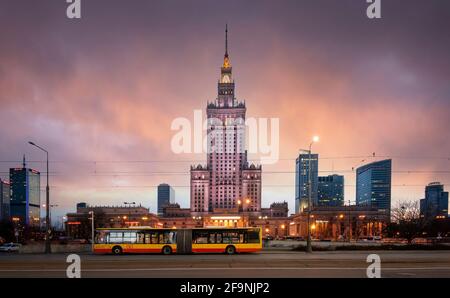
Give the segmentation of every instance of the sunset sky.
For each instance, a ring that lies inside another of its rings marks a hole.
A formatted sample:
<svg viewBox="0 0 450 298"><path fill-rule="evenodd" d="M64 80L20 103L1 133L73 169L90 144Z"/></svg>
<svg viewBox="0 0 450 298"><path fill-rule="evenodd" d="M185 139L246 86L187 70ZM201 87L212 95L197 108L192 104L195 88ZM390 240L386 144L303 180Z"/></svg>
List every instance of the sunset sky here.
<svg viewBox="0 0 450 298"><path fill-rule="evenodd" d="M418 1L382 0L382 20L367 19L365 0L221 1L82 0L82 19L74 20L66 18L66 1L46 0L35 1L0 0L0 177L9 181L8 170L21 164L22 155L26 154L30 167L44 172L44 155L26 143L30 140L49 149L51 164L51 201L59 206L51 213L59 216L75 209L76 202L86 202L93 205L108 205L134 201L156 211L156 185L165 182L174 186L177 200L183 208L189 206L189 165L207 162L204 154L173 154L170 145L172 136L171 123L177 116L192 119L194 110L205 110L207 101L213 101L217 93L217 82L224 53L224 29L227 22L229 31L229 50L238 100L246 100L248 117L280 118L280 162L263 166L263 208L275 201L288 201L291 213L294 208L295 159L300 149L307 147L313 134L322 138L313 148L320 156L319 167L320 175L336 173L345 175L345 200L355 201L355 172L351 169L368 162L388 157L393 159L392 202L423 198L425 184L438 180L450 188L450 1ZM45 197L45 178L42 179L42 202ZM259 156L251 156L257 163Z"/></svg>

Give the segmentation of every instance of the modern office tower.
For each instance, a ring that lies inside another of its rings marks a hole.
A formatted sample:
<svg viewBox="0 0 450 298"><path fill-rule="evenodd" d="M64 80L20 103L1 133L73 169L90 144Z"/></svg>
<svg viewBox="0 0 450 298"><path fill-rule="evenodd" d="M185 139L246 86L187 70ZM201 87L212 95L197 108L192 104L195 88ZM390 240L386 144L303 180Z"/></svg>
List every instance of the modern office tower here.
<svg viewBox="0 0 450 298"><path fill-rule="evenodd" d="M356 204L375 207L381 210L386 210L390 215L391 203L391 187L392 165L391 159L374 162L357 168L356 173Z"/></svg>
<svg viewBox="0 0 450 298"><path fill-rule="evenodd" d="M307 154L300 154L296 161L295 201L295 213L301 212L308 207L309 195L309 166L311 163L311 198L313 207L318 205L318 198L317 194L318 186L318 162L319 154Z"/></svg>
<svg viewBox="0 0 450 298"><path fill-rule="evenodd" d="M0 178L0 221L6 221L10 220L10 186L9 182L4 181Z"/></svg>
<svg viewBox="0 0 450 298"><path fill-rule="evenodd" d="M24 156L23 168L10 168L10 184L11 190L10 213L12 219L24 225L39 225L40 219L40 173L34 169L26 168L25 158Z"/></svg>
<svg viewBox="0 0 450 298"><path fill-rule="evenodd" d="M261 212L261 166L249 164L247 160L247 153L245 149L245 122L246 108L245 103L236 101L235 92L235 85L232 75L232 69L228 52L228 30L225 31L225 52L218 85L218 95L214 102L207 103L207 131L208 135L207 146L207 166L197 165L191 167L191 195L190 204L193 215L211 212L218 212L238 210L256 213Z"/></svg>
<svg viewBox="0 0 450 298"><path fill-rule="evenodd" d="M174 189L169 185L164 183L159 185L158 184L157 193L157 211L158 215L162 215L163 213L163 208L174 202L175 198Z"/></svg>
<svg viewBox="0 0 450 298"><path fill-rule="evenodd" d="M425 198L420 200L420 212L421 216L428 219L443 218L448 218L448 207L449 193L444 190L444 185L439 182L434 182L427 185L425 189Z"/></svg>
<svg viewBox="0 0 450 298"><path fill-rule="evenodd" d="M344 203L344 176L333 174L335 175L321 176L318 177L318 189L317 193L318 199L318 206L342 206Z"/></svg>

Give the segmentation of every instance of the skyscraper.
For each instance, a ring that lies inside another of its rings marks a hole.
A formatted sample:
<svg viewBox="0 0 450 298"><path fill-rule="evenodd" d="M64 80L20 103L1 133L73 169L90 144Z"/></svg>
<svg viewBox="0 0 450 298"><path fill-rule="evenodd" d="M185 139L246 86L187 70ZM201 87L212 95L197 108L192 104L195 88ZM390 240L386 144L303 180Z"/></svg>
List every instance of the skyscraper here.
<svg viewBox="0 0 450 298"><path fill-rule="evenodd" d="M157 211L158 215L162 215L163 213L163 208L171 203L173 203L175 198L174 191L173 187L167 184L163 183L164 184L159 184L157 190Z"/></svg>
<svg viewBox="0 0 450 298"><path fill-rule="evenodd" d="M296 161L295 196L295 213L303 212L303 209L308 207L309 193L309 164L310 154L300 154ZM311 154L311 194L312 202L313 206L317 206L318 202L317 192L318 188L318 154Z"/></svg>
<svg viewBox="0 0 450 298"><path fill-rule="evenodd" d="M318 206L342 206L344 202L344 176L340 175L334 175L322 176L318 176Z"/></svg>
<svg viewBox="0 0 450 298"><path fill-rule="evenodd" d="M448 218L448 207L449 193L444 191L444 185L439 182L434 182L427 185L425 189L425 198L420 200L420 215L426 218L431 219L438 217Z"/></svg>
<svg viewBox="0 0 450 298"><path fill-rule="evenodd" d="M10 207L10 211L11 217L19 218L20 223L27 225L39 225L40 215L40 173L37 171L26 167L25 160L24 156L23 168L11 168L10 171L11 202Z"/></svg>
<svg viewBox="0 0 450 298"><path fill-rule="evenodd" d="M10 218L10 184L7 182L0 179L0 221L7 220L11 219Z"/></svg>
<svg viewBox="0 0 450 298"><path fill-rule="evenodd" d="M390 215L391 203L391 185L392 163L391 159L375 162L359 167L356 171L356 204L361 205L372 206L382 210L386 210Z"/></svg>
<svg viewBox="0 0 450 298"><path fill-rule="evenodd" d="M257 213L261 211L261 166L251 165L247 162L247 153L245 149L245 120L246 108L245 103L237 101L235 95L235 87L228 50L228 29L225 33L225 52L218 85L218 95L214 102L210 102L207 106L207 135L208 139L207 166L200 165L191 167L191 210L194 214L198 213L213 212L220 210L240 210Z"/></svg>

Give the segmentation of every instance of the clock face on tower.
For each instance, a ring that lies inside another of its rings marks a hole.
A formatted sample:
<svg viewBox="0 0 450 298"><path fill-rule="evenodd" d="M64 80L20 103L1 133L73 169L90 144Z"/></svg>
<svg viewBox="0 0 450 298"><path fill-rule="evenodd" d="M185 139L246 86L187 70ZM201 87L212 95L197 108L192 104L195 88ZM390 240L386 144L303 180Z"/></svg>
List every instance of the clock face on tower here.
<svg viewBox="0 0 450 298"><path fill-rule="evenodd" d="M222 83L230 83L231 81L230 76L227 74L226 74L222 76Z"/></svg>

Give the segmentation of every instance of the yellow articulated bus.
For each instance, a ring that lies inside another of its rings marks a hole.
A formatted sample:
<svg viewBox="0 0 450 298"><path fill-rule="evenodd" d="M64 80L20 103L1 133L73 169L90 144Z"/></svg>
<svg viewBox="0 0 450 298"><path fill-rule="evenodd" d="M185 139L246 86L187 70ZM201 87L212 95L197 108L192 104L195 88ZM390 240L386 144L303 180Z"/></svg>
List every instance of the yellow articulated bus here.
<svg viewBox="0 0 450 298"><path fill-rule="evenodd" d="M159 253L168 255L174 253L182 254L195 253L221 253L232 254L244 252L255 252L262 249L262 236L260 228L211 228L177 229L141 228L101 228L96 230L94 249L94 253L110 253L114 254L133 253Z"/></svg>

